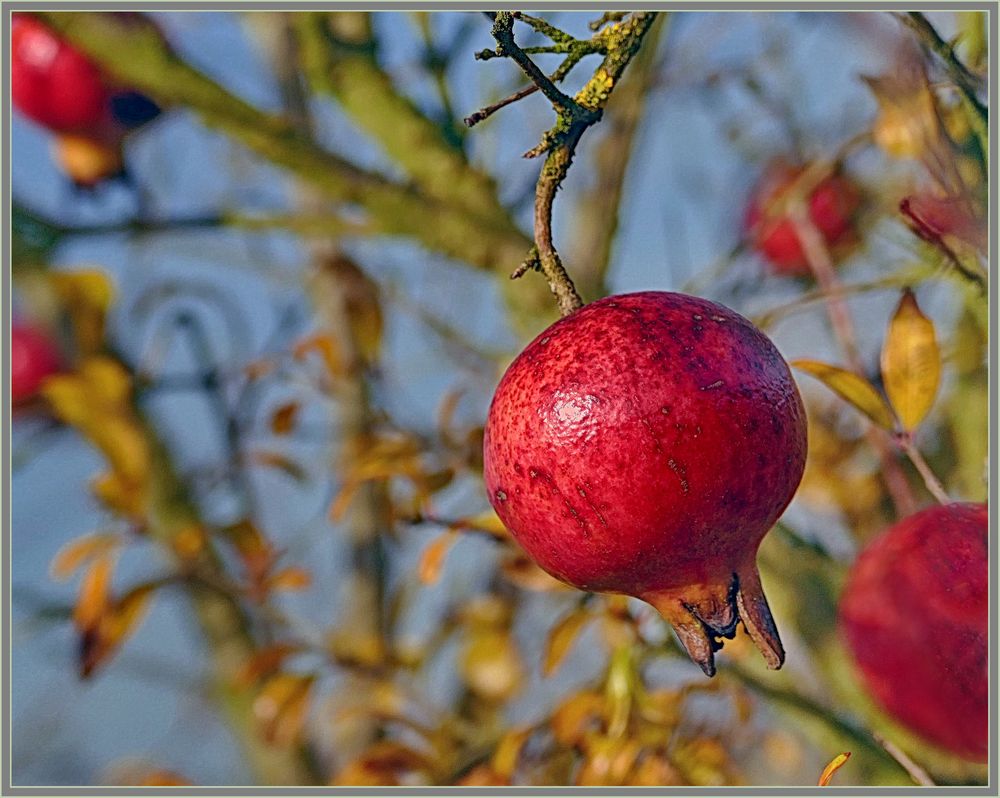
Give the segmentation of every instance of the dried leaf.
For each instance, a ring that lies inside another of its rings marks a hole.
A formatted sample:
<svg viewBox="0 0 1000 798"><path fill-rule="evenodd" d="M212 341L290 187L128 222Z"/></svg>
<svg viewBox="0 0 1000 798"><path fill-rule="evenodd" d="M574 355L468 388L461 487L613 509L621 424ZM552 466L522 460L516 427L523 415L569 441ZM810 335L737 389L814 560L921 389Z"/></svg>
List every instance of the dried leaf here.
<svg viewBox="0 0 1000 798"><path fill-rule="evenodd" d="M300 650L298 645L287 643L277 643L257 650L244 664L236 677L237 684L247 687L253 684L263 677L269 675L278 669L288 657Z"/></svg>
<svg viewBox="0 0 1000 798"><path fill-rule="evenodd" d="M293 356L297 359L302 360L311 352L319 353L330 376L336 379L344 376L347 372L345 360L339 345L331 336L323 334L316 334L297 343L293 350Z"/></svg>
<svg viewBox="0 0 1000 798"><path fill-rule="evenodd" d="M74 610L73 618L77 629L84 631L95 629L108 608L111 577L114 569L115 559L112 553L104 553L93 561L84 575Z"/></svg>
<svg viewBox="0 0 1000 798"><path fill-rule="evenodd" d="M585 608L578 608L571 612L559 621L550 631L547 637L543 657L542 674L547 677L554 673L565 658L574 642L583 629L587 622L593 619L593 615Z"/></svg>
<svg viewBox="0 0 1000 798"><path fill-rule="evenodd" d="M94 558L114 549L121 541L118 535L111 533L95 533L78 537L62 546L53 558L50 565L50 575L53 580L63 581L69 578L78 569Z"/></svg>
<svg viewBox="0 0 1000 798"><path fill-rule="evenodd" d="M881 355L881 366L886 392L893 407L904 428L910 431L923 420L933 405L941 376L941 358L932 321L922 313L911 290L906 288L891 320Z"/></svg>
<svg viewBox="0 0 1000 798"><path fill-rule="evenodd" d="M288 746L297 740L303 728L308 708L308 701L315 677L311 675L280 673L268 679L253 702L253 713L258 722L261 735L269 744L280 747Z"/></svg>
<svg viewBox="0 0 1000 798"><path fill-rule="evenodd" d="M817 378L846 401L871 419L877 425L886 429L891 429L895 426L892 412L885 400L873 385L864 378L853 372L814 360L801 359L790 362L792 366Z"/></svg>
<svg viewBox="0 0 1000 798"><path fill-rule="evenodd" d="M134 588L117 600L101 625L101 635L108 646L115 646L119 645L137 630L147 613L157 585L147 583Z"/></svg>
<svg viewBox="0 0 1000 798"><path fill-rule="evenodd" d="M428 585L436 583L439 579L445 557L458 538L457 531L449 530L435 538L424 550L421 556L418 567L418 578L423 584Z"/></svg>
<svg viewBox="0 0 1000 798"><path fill-rule="evenodd" d="M835 757L823 770L817 786L828 786L835 772L843 766L851 756L851 752L844 752Z"/></svg>
<svg viewBox="0 0 1000 798"><path fill-rule="evenodd" d="M291 401L283 404L276 409L272 415L271 420L271 430L274 435L288 435L294 428L300 407L299 403L295 401Z"/></svg>
<svg viewBox="0 0 1000 798"><path fill-rule="evenodd" d="M312 584L312 578L310 573L302 567L287 567L273 574L268 580L268 584L271 590L298 591L307 589Z"/></svg>
<svg viewBox="0 0 1000 798"><path fill-rule="evenodd" d="M304 482L307 476L302 466L285 455L278 452L257 450L249 454L249 458L252 464L269 467L276 468L297 482Z"/></svg>
<svg viewBox="0 0 1000 798"><path fill-rule="evenodd" d="M532 731L531 727L510 730L502 737L491 759L491 769L500 776L509 781L515 773L521 751L531 735Z"/></svg>

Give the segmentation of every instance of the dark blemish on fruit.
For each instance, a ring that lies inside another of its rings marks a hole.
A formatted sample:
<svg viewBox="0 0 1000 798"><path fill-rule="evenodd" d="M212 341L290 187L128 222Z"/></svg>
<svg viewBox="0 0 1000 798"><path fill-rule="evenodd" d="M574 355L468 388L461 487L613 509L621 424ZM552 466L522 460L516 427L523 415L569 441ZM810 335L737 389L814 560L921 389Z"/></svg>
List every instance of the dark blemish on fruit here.
<svg viewBox="0 0 1000 798"><path fill-rule="evenodd" d="M515 472L518 476L523 476L523 467L519 464L515 464L513 467Z"/></svg>
<svg viewBox="0 0 1000 798"><path fill-rule="evenodd" d="M665 415L669 415L671 411L669 407L665 406L661 407L660 412Z"/></svg>
<svg viewBox="0 0 1000 798"><path fill-rule="evenodd" d="M581 497L586 501L588 505L597 517L602 526L607 528L608 524L604 516L598 508L589 497L582 486L576 486Z"/></svg>
<svg viewBox="0 0 1000 798"><path fill-rule="evenodd" d="M686 495L689 493L689 484L686 478L686 469L678 464L672 457L668 461L668 466L678 478L681 486L682 493Z"/></svg>
<svg viewBox="0 0 1000 798"><path fill-rule="evenodd" d="M663 449L658 436L657 436L650 423L647 418L641 418L640 421L647 430L652 438L657 452L662 453Z"/></svg>

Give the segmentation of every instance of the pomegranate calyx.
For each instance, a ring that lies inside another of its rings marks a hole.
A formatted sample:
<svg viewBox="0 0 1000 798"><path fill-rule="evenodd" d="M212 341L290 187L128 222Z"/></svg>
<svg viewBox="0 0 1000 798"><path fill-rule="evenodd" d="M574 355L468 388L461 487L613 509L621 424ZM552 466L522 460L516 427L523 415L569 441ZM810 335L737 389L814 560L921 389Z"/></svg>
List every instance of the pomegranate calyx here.
<svg viewBox="0 0 1000 798"><path fill-rule="evenodd" d="M725 639L734 639L740 620L770 669L779 669L784 661L784 650L762 589L756 567L752 565L733 573L728 581L724 579L714 583L645 593L641 598L652 605L672 627L691 659L711 678L716 672L714 653L723 647Z"/></svg>

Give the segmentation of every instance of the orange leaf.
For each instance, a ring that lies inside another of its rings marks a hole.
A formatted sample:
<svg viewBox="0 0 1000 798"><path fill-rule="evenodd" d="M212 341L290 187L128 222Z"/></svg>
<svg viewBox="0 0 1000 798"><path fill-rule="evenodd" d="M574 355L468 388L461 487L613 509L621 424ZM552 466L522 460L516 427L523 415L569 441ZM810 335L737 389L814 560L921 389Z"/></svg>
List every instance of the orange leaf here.
<svg viewBox="0 0 1000 798"><path fill-rule="evenodd" d="M566 656L574 642L588 621L594 617L587 609L580 608L571 612L559 621L550 631L547 638L543 658L542 672L545 677L550 676L554 673Z"/></svg>
<svg viewBox="0 0 1000 798"><path fill-rule="evenodd" d="M69 578L77 570L95 557L110 551L121 542L119 536L112 533L95 533L78 537L62 546L53 558L50 565L50 577L56 580L63 581Z"/></svg>
<svg viewBox="0 0 1000 798"><path fill-rule="evenodd" d="M288 567L277 572L269 578L268 583L269 587L274 590L298 591L307 589L311 585L312 579L310 573L301 567Z"/></svg>
<svg viewBox="0 0 1000 798"><path fill-rule="evenodd" d="M851 752L844 752L835 757L823 770L817 786L828 786L835 772L843 766L851 756Z"/></svg>
<svg viewBox="0 0 1000 798"><path fill-rule="evenodd" d="M343 376L347 371L342 353L339 345L330 335L316 334L297 343L293 350L294 357L300 360L310 353L314 351L319 353L329 374L335 378Z"/></svg>
<svg viewBox="0 0 1000 798"><path fill-rule="evenodd" d="M428 585L436 583L439 579L445 557L458 538L456 530L448 530L433 540L424 550L421 556L418 567L418 578L423 584Z"/></svg>
<svg viewBox="0 0 1000 798"><path fill-rule="evenodd" d="M277 643L263 648L254 653L244 664L237 675L236 680L241 686L249 686L264 676L269 675L279 668L288 657L299 650L299 646L288 643Z"/></svg>
<svg viewBox="0 0 1000 798"><path fill-rule="evenodd" d="M110 583L115 561L113 554L105 553L94 560L83 577L73 616L76 627L82 631L92 630L97 626L109 606L109 595Z"/></svg>
<svg viewBox="0 0 1000 798"><path fill-rule="evenodd" d="M155 590L157 586L153 584L144 584L134 588L120 598L114 605L111 612L106 616L106 624L102 624L101 632L109 645L119 645L139 627L147 612Z"/></svg>
<svg viewBox="0 0 1000 798"><path fill-rule="evenodd" d="M276 435L287 435L294 429L300 406L298 402L292 401L281 405L273 413L271 419L271 431Z"/></svg>
<svg viewBox="0 0 1000 798"><path fill-rule="evenodd" d="M253 464L258 465L276 468L297 482L304 481L306 477L305 470L297 463L281 453L269 451L262 451L258 450L251 453L249 457Z"/></svg>
<svg viewBox="0 0 1000 798"><path fill-rule="evenodd" d="M308 700L315 677L310 675L280 673L271 677L264 685L253 702L253 712L258 722L261 734L269 744L281 747L289 745L297 739L304 724L308 708Z"/></svg>

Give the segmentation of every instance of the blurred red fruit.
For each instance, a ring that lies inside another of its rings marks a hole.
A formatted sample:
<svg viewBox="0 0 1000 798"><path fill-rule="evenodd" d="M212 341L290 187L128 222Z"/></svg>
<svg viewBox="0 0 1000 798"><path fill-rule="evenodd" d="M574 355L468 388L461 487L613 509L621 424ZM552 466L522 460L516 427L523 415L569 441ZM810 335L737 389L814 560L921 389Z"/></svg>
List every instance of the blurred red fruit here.
<svg viewBox="0 0 1000 798"><path fill-rule="evenodd" d="M62 39L35 17L25 13L14 13L12 25L12 98L14 106L31 119L55 133L54 152L59 165L78 187L92 187L104 180L122 174L124 165L123 142L129 132L155 119L160 113L159 106L140 92L116 85L84 54ZM135 24L149 24L134 14L121 12L117 15Z"/></svg>
<svg viewBox="0 0 1000 798"><path fill-rule="evenodd" d="M11 41L11 94L13 105L33 121L55 132L80 131L104 124L109 106L109 93L98 67L84 54L58 37L45 25L29 14L15 12L12 16Z"/></svg>
<svg viewBox="0 0 1000 798"><path fill-rule="evenodd" d="M804 169L791 167L785 163L771 166L755 188L745 216L745 229L752 247L761 253L769 263L772 273L789 276L810 275L808 262L794 225L783 205L791 199L790 192L798 178L803 175ZM832 175L821 180L808 197L808 215L827 245L832 247L848 240L853 232L853 216L860 203L860 193L855 185L842 176Z"/></svg>
<svg viewBox="0 0 1000 798"><path fill-rule="evenodd" d="M59 371L61 360L59 352L51 338L44 332L34 327L14 323L11 330L11 397L14 404L24 403L35 397L43 381L49 376Z"/></svg>
<svg viewBox="0 0 1000 798"><path fill-rule="evenodd" d="M502 378L491 405L484 435L484 477L493 508L530 556L550 574L581 589L634 595L652 604L674 628L691 657L709 676L715 672L714 653L742 622L771 668L780 668L784 653L760 583L756 560L759 544L791 499L802 476L806 453L806 418L798 390L783 358L768 338L744 318L720 304L678 293L647 292L613 296L592 303L551 325L518 356Z"/></svg>
<svg viewBox="0 0 1000 798"><path fill-rule="evenodd" d="M988 753L988 513L986 504L953 504L933 507L901 520L867 547L858 558L845 585L839 609L839 625L870 692L891 715L926 739L969 760L986 761Z"/></svg>

